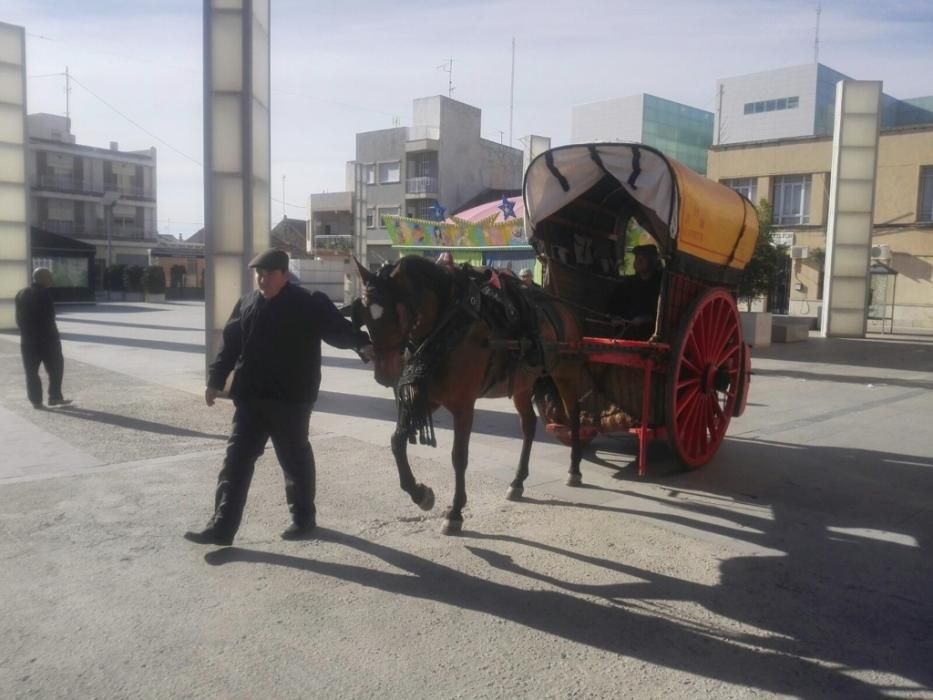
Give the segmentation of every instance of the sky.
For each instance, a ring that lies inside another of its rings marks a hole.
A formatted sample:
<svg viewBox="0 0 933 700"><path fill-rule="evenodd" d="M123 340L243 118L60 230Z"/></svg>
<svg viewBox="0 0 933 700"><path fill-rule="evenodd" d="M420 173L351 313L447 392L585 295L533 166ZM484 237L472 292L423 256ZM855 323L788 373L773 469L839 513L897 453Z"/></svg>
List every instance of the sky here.
<svg viewBox="0 0 933 700"><path fill-rule="evenodd" d="M413 98L447 93L451 79L454 98L482 109L482 136L520 147L519 138L528 134L549 136L554 146L569 142L572 106L645 92L714 112L716 79L813 62L817 0L637 0L394 0L271 0L272 218L305 218L309 193L345 190L345 162L354 158L355 133L411 124ZM122 150L158 149L158 232L187 237L203 226L202 1L196 0L2 0L0 20L27 28L27 111L65 114L65 67L73 77L69 111L78 143L105 148L115 140ZM929 0L823 0L820 18L819 62L860 80L884 80L884 92L899 98L933 95L933 2ZM509 119L513 37L515 42L514 119ZM452 59L452 74L443 68Z"/></svg>

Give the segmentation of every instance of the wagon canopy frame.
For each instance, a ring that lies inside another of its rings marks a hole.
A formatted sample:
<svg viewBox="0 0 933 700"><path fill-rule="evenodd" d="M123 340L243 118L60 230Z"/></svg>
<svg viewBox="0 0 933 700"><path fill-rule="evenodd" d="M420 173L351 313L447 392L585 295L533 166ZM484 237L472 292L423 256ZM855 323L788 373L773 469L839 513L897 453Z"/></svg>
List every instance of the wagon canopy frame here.
<svg viewBox="0 0 933 700"><path fill-rule="evenodd" d="M662 255L674 269L689 270L698 277L733 285L751 258L758 237L758 222L754 207L743 195L696 173L651 147L632 143L595 143L558 147L536 157L526 171L523 189L526 219L532 233L532 241L546 242L547 233L538 230L545 222L570 224L574 235L607 238L617 237L631 217L654 238Z"/></svg>

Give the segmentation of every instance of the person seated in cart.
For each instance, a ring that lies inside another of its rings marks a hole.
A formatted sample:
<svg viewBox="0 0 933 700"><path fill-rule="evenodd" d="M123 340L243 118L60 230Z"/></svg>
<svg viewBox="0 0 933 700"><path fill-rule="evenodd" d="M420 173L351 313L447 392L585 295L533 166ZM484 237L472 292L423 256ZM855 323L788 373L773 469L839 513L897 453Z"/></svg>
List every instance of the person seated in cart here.
<svg viewBox="0 0 933 700"><path fill-rule="evenodd" d="M654 245L640 245L633 248L635 274L624 277L610 295L607 306L607 313L624 321L628 328L623 332L622 337L638 340L646 340L653 334L661 283L662 272L657 249Z"/></svg>

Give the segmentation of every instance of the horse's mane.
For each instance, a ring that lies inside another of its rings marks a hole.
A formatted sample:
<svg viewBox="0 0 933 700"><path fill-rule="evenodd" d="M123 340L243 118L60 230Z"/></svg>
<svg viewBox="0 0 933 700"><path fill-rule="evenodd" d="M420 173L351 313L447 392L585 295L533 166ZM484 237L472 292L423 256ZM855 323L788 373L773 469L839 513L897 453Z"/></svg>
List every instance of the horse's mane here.
<svg viewBox="0 0 933 700"><path fill-rule="evenodd" d="M400 277L404 278L413 295L417 298L426 290L434 291L440 299L446 299L449 295L452 279L451 273L428 258L414 255L410 255L401 258L390 275L398 281Z"/></svg>

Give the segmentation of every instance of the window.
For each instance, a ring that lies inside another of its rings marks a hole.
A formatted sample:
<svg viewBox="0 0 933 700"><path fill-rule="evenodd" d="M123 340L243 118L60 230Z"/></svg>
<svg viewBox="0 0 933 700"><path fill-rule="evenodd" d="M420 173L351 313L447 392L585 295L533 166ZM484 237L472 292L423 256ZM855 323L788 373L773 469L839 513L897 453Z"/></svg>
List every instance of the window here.
<svg viewBox="0 0 933 700"><path fill-rule="evenodd" d="M377 211L378 215L378 228L385 228L384 217L388 217L399 216L400 212L400 208L396 206L394 207L378 207Z"/></svg>
<svg viewBox="0 0 933 700"><path fill-rule="evenodd" d="M366 213L366 228L371 229L375 227L375 208L367 208Z"/></svg>
<svg viewBox="0 0 933 700"><path fill-rule="evenodd" d="M365 164L362 166L363 170L363 180L365 184L375 184L375 165L371 164Z"/></svg>
<svg viewBox="0 0 933 700"><path fill-rule="evenodd" d="M390 184L400 182L400 161L394 161L396 162L382 163L378 164L379 176L379 184Z"/></svg>
<svg viewBox="0 0 933 700"><path fill-rule="evenodd" d="M58 221L73 221L75 217L75 211L74 202L70 200L48 199L48 219Z"/></svg>
<svg viewBox="0 0 933 700"><path fill-rule="evenodd" d="M926 166L921 168L920 181L920 204L917 218L918 221L933 222L933 166Z"/></svg>
<svg viewBox="0 0 933 700"><path fill-rule="evenodd" d="M744 114L760 113L774 111L789 109L796 109L799 105L799 96L780 98L747 103L744 104Z"/></svg>
<svg viewBox="0 0 933 700"><path fill-rule="evenodd" d="M737 178L733 179L727 179L722 181L723 184L741 194L750 200L754 204L756 203L757 191L757 178Z"/></svg>
<svg viewBox="0 0 933 700"><path fill-rule="evenodd" d="M806 175L775 176L773 188L774 195L773 200L774 205L773 222L777 224L809 224L809 210L810 176Z"/></svg>

